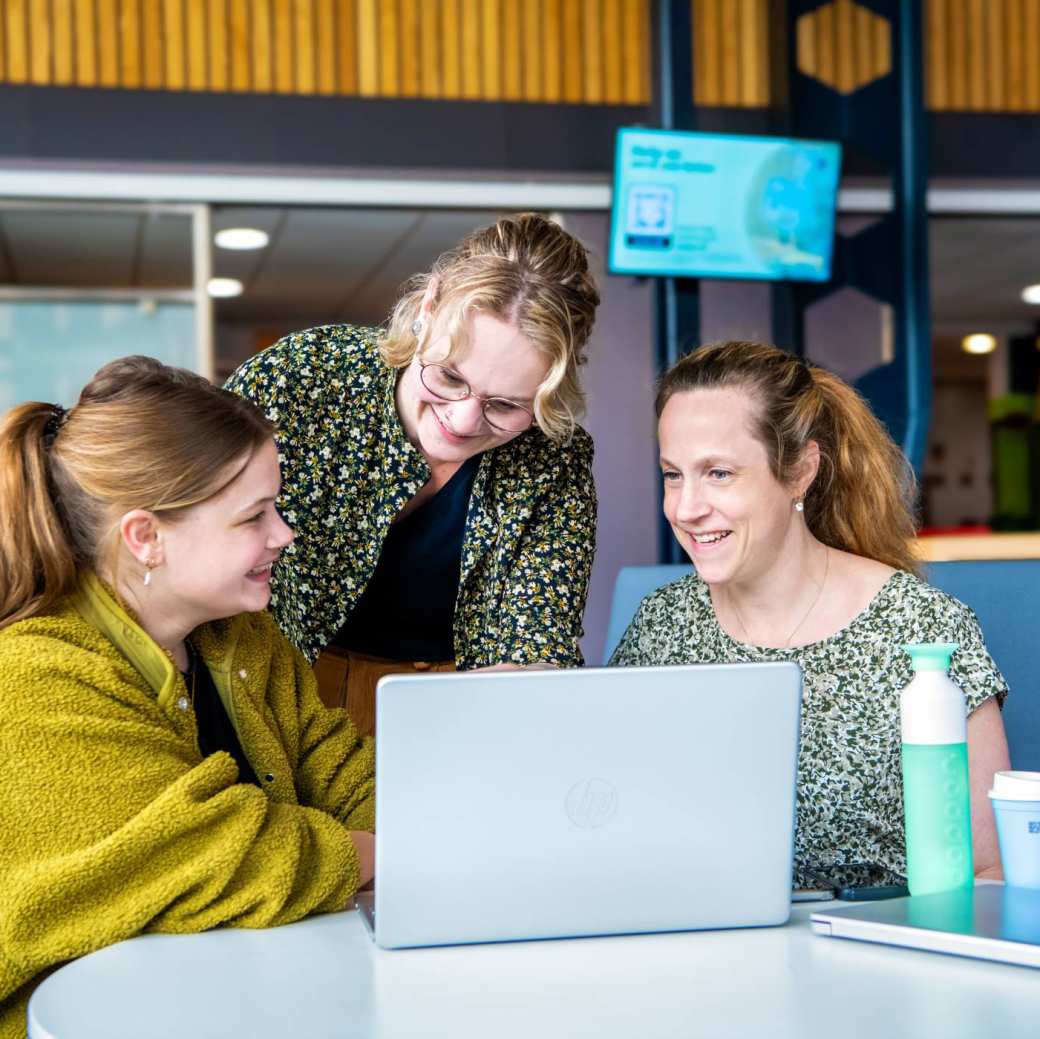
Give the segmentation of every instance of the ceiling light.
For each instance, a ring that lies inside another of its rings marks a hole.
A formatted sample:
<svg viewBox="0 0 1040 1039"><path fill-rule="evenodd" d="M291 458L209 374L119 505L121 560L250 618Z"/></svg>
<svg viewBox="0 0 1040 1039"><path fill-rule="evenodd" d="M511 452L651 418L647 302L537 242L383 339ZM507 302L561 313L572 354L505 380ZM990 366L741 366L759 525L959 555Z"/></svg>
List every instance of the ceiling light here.
<svg viewBox="0 0 1040 1039"><path fill-rule="evenodd" d="M976 333L965 336L962 341L962 347L964 351L970 354L987 354L992 352L996 349L997 341L993 335L986 333Z"/></svg>
<svg viewBox="0 0 1040 1039"><path fill-rule="evenodd" d="M1027 287L1021 292L1021 297L1026 303L1033 304L1040 304L1040 284L1035 284Z"/></svg>
<svg viewBox="0 0 1040 1039"><path fill-rule="evenodd" d="M218 247L231 250L250 250L263 248L268 244L269 236L265 231L253 228L228 228L219 231L215 234L214 241Z"/></svg>
<svg viewBox="0 0 1040 1039"><path fill-rule="evenodd" d="M243 290L243 283L237 279L221 277L214 277L209 279L207 286L208 293L211 297L218 298L228 298L237 296L241 294Z"/></svg>

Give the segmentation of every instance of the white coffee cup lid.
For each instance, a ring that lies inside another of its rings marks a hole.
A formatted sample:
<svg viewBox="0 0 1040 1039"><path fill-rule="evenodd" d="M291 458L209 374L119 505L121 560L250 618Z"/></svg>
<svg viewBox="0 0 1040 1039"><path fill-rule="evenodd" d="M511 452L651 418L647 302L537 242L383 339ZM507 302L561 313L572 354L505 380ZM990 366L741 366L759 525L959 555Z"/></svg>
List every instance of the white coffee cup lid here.
<svg viewBox="0 0 1040 1039"><path fill-rule="evenodd" d="M994 774L993 786L989 794L990 798L1006 800L1040 801L1040 772L1012 770L1014 771L999 771Z"/></svg>

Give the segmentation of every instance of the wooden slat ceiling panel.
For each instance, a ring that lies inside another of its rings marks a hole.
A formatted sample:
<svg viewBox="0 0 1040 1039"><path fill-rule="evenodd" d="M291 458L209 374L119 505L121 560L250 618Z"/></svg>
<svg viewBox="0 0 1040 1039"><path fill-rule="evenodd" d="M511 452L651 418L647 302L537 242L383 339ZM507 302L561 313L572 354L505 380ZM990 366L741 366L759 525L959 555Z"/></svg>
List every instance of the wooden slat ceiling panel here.
<svg viewBox="0 0 1040 1039"><path fill-rule="evenodd" d="M395 97L640 104L649 101L649 0L31 0L4 0L0 5L0 82L83 87ZM732 0L736 4L760 4L766 0Z"/></svg>

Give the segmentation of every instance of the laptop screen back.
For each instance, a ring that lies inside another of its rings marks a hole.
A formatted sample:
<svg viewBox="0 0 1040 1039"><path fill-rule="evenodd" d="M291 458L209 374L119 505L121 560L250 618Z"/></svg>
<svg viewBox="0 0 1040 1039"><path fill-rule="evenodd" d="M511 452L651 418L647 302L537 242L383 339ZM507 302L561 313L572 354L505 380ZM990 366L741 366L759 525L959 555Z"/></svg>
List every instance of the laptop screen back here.
<svg viewBox="0 0 1040 1039"><path fill-rule="evenodd" d="M387 947L783 923L789 915L801 677L795 664L765 663L388 677L380 682L377 697L376 939Z"/></svg>

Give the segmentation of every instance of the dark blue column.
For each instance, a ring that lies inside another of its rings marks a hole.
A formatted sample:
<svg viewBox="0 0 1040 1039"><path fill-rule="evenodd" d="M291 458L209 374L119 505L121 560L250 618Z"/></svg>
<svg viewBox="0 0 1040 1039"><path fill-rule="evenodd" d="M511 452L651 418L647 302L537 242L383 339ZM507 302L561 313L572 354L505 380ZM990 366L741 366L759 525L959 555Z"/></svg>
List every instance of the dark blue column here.
<svg viewBox="0 0 1040 1039"><path fill-rule="evenodd" d="M696 130L696 114L693 102L693 86L692 5L690 0L656 0L654 7L653 35L654 41L654 110L656 125L663 129ZM696 279L666 277L655 279L655 339L657 370L662 373L699 340L699 316L698 283ZM659 526L659 557L662 563L683 563L686 559L662 513ZM659 501L663 494L663 485L659 479Z"/></svg>
<svg viewBox="0 0 1040 1039"><path fill-rule="evenodd" d="M927 128L923 97L922 5L916 0L856 0L862 6L888 22L891 42L891 72L845 95L798 70L795 47L797 20L827 5L830 0L787 0L788 109L786 123L796 136L835 138L890 178L894 208L870 228L850 238L837 237L832 282L825 284L803 284L777 289L790 294L788 324L801 338L802 316L811 304L843 286L851 286L891 306L894 311L894 358L864 375L857 384L917 470L922 462L931 405L931 353L928 281L926 186L927 182ZM804 343L783 344L800 351Z"/></svg>

